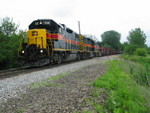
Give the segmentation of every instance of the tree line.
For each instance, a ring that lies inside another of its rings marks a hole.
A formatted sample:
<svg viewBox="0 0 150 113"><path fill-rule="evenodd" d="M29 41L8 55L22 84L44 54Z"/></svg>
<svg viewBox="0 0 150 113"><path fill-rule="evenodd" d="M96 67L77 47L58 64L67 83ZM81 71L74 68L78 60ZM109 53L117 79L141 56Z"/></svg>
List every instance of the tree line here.
<svg viewBox="0 0 150 113"><path fill-rule="evenodd" d="M118 50L120 50L129 55L133 55L146 56L149 52L150 54L150 47L149 47L145 44L147 36L146 35L140 28L136 28L129 31L129 35L127 37L127 42L122 43L120 42L121 36L121 34L119 32L112 30L104 32L101 36L102 38L102 42L101 42L104 47L107 47L112 48Z"/></svg>
<svg viewBox="0 0 150 113"><path fill-rule="evenodd" d="M14 23L12 18L6 17L4 18L0 18L0 70L19 66L18 59L18 50L19 46L21 43L22 38L25 37L25 31L17 29L20 26ZM150 52L150 47L149 47L145 44L147 36L145 34L140 28L135 28L130 31L128 36L127 39L129 41L122 43L120 42L121 36L122 35L118 32L114 30L106 31L101 35L102 41L98 43L101 45L101 46L111 48L117 50L124 51L124 53L131 55L135 55L146 56L148 52L149 54Z"/></svg>

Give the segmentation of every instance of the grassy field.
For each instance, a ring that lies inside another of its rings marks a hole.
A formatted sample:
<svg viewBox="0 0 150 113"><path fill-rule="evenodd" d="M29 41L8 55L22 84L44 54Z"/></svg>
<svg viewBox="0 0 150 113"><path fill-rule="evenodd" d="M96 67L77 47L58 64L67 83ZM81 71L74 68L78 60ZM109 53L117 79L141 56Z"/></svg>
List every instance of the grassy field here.
<svg viewBox="0 0 150 113"><path fill-rule="evenodd" d="M97 112L102 113L110 112L111 113L148 113L148 111L150 111L150 85L150 60L149 58L137 57L131 57L124 56L126 60L122 60L116 61L118 60L108 62L106 65L109 65L109 68L107 72L102 76L97 79L93 84L94 87L98 88L102 88L106 89L107 93L107 97L103 105L99 105L95 103L94 107ZM97 92L93 93L96 94L96 93Z"/></svg>

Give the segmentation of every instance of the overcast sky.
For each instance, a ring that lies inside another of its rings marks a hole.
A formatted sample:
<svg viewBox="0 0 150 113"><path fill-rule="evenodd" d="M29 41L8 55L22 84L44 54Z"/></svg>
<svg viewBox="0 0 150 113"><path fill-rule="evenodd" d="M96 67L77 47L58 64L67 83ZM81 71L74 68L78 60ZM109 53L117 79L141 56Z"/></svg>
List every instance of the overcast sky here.
<svg viewBox="0 0 150 113"><path fill-rule="evenodd" d="M139 27L146 33L147 37L147 42L146 42L150 47L150 0L1 0L0 9L0 17L3 18L7 16L12 17L14 22L18 24L19 24L21 29L28 29L28 25L34 20L39 19L52 19L59 23L63 23L65 24L70 28L77 32L78 32L78 26L77 21L80 21L81 25L81 33L84 34L89 34L96 35L96 36L100 41L101 39L100 35L105 31L112 30L118 31L117 32L121 33L122 37L121 38L121 42L127 41L127 37L129 33L130 30Z"/></svg>

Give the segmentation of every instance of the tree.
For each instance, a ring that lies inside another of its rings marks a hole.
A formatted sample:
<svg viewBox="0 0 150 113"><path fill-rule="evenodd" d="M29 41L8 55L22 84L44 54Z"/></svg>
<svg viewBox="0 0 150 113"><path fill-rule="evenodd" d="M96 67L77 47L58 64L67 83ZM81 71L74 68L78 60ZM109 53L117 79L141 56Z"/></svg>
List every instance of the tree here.
<svg viewBox="0 0 150 113"><path fill-rule="evenodd" d="M124 51L125 48L128 44L128 42L123 42L125 43L121 43L121 51Z"/></svg>
<svg viewBox="0 0 150 113"><path fill-rule="evenodd" d="M9 18L10 17L6 17L2 19L1 18L0 32L4 33L4 35L9 36L13 35L17 30L18 28L18 24L17 26L14 22L13 24L13 19Z"/></svg>
<svg viewBox="0 0 150 113"><path fill-rule="evenodd" d="M127 38L129 42L129 44L132 44L137 45L142 48L143 47L145 47L146 37L145 33L139 28L135 28L135 29L130 31L129 34L129 36Z"/></svg>
<svg viewBox="0 0 150 113"><path fill-rule="evenodd" d="M7 18L0 19L3 21L0 21L0 70L1 68L5 68L14 67L16 64L17 66L18 50L18 49L20 41L21 33L17 34L18 25L15 24L10 18L6 17Z"/></svg>
<svg viewBox="0 0 150 113"><path fill-rule="evenodd" d="M101 36L102 37L102 41L103 45L106 45L114 49L119 50L121 45L120 41L121 35L121 34L116 31L112 30L104 32Z"/></svg>

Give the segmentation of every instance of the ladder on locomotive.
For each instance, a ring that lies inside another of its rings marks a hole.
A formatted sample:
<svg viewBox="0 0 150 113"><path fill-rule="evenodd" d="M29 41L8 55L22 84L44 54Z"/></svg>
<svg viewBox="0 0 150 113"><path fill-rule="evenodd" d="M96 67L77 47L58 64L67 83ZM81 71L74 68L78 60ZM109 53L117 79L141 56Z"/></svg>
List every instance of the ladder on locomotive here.
<svg viewBox="0 0 150 113"><path fill-rule="evenodd" d="M47 39L47 50L48 48L47 52L48 50L48 55L49 57L53 57L54 51L53 52L54 49L53 44L54 46L52 39Z"/></svg>
<svg viewBox="0 0 150 113"><path fill-rule="evenodd" d="M85 38L81 35L79 35L80 41L80 49L81 51L85 51L85 47L83 46L84 42L83 38L84 39Z"/></svg>

